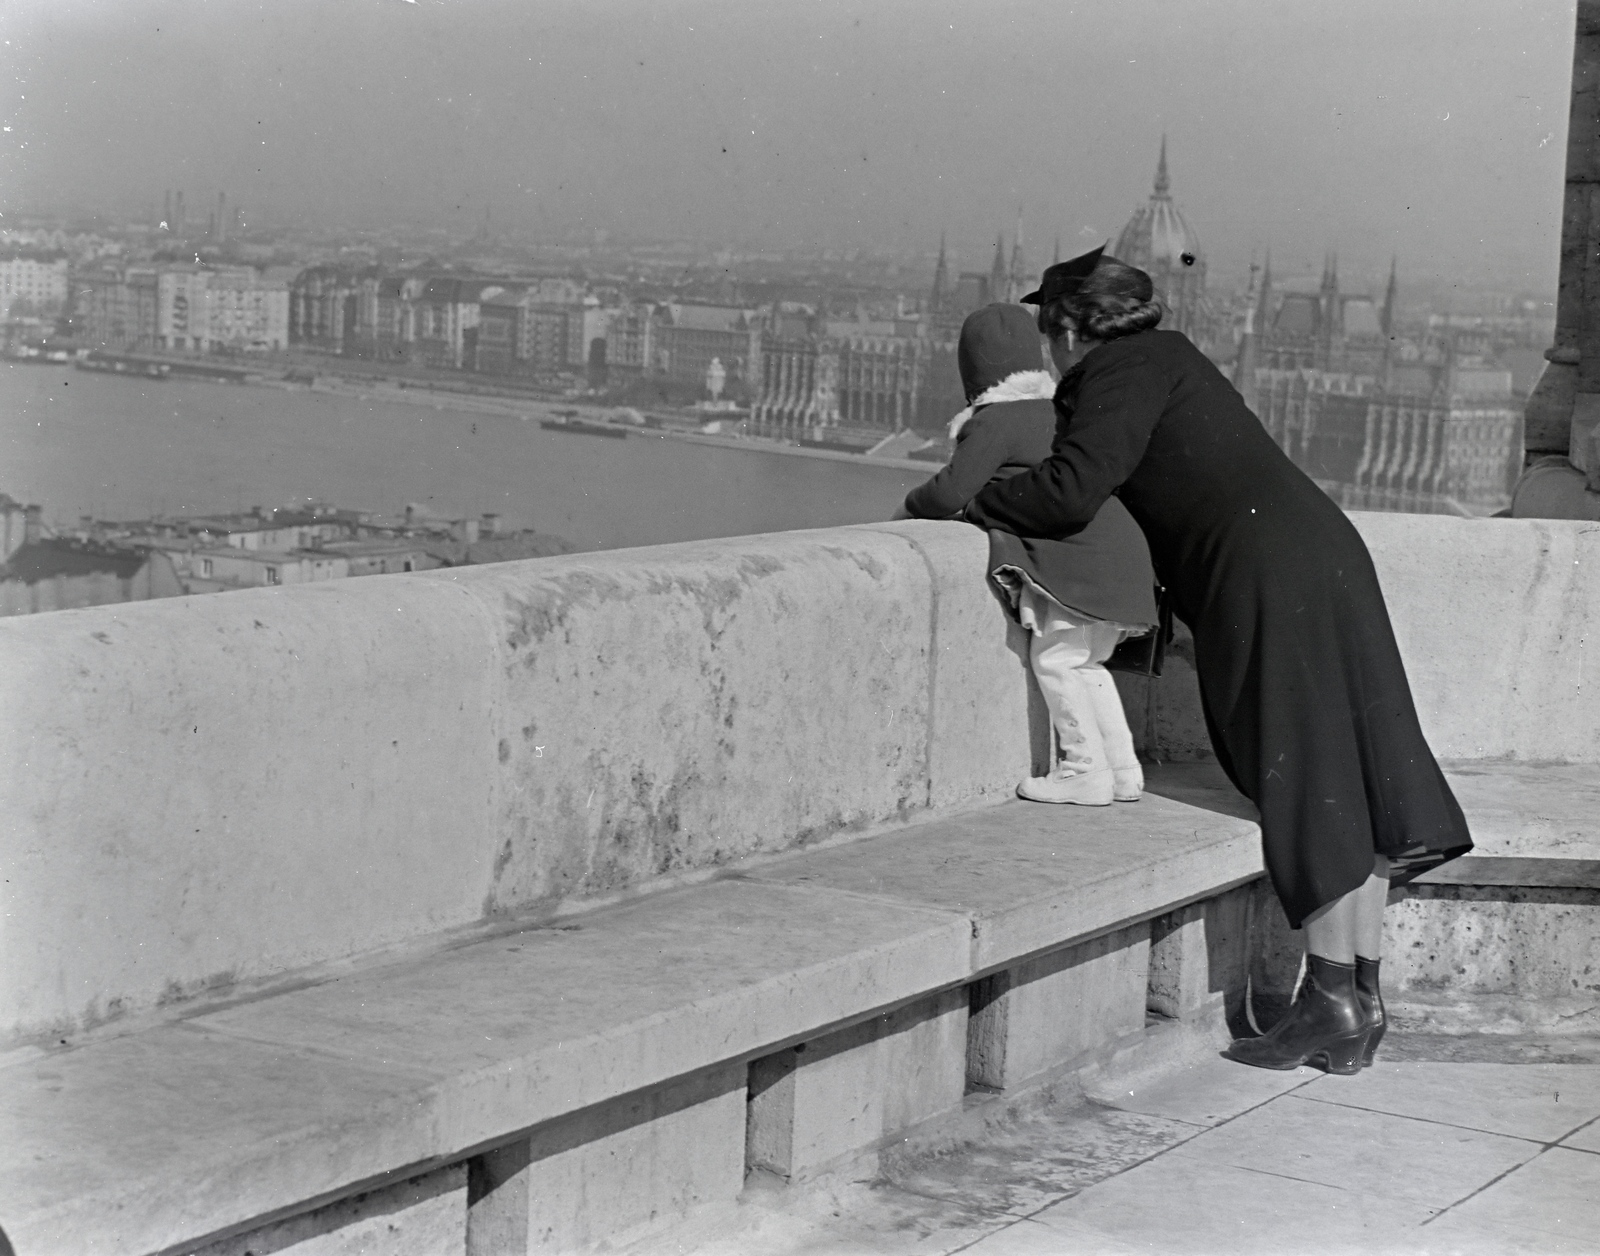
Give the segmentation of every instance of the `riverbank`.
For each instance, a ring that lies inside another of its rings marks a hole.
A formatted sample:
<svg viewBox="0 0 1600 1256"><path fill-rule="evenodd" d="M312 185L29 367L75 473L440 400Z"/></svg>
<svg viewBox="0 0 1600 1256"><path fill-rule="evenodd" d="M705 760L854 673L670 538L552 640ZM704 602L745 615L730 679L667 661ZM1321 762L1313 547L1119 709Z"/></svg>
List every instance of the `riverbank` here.
<svg viewBox="0 0 1600 1256"><path fill-rule="evenodd" d="M390 517L412 502L452 519L496 512L504 526L560 535L589 550L882 521L936 468L716 435L629 426L626 440L542 427L570 402L490 398L336 378L310 384L262 378L259 386L0 364L0 492L45 506L47 523L72 528L83 514L109 520L146 518L156 514L205 514L316 500Z"/></svg>
<svg viewBox="0 0 1600 1256"><path fill-rule="evenodd" d="M363 400L380 395L386 401L473 413L487 413L515 417L528 421L556 418L582 405L569 399L549 400L493 394L465 393L450 389L430 387L428 381L407 379L378 380L372 377L350 377L318 373L314 383L306 383L260 376L247 382L288 389L351 395ZM583 416L584 423L614 427L627 432L629 438L660 438L713 447L744 449L787 456L897 468L932 475L941 464L916 459L876 457L828 449L811 448L765 437L725 435L672 426L642 426L617 422L597 414Z"/></svg>

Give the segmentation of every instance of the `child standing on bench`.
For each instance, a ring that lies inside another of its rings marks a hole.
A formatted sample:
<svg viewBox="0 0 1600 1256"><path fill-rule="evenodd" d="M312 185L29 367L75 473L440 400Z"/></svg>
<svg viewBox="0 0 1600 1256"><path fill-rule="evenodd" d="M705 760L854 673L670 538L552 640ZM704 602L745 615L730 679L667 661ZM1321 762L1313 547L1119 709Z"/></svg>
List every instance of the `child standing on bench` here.
<svg viewBox="0 0 1600 1256"><path fill-rule="evenodd" d="M1019 623L1030 631L1032 669L1049 712L1054 735L1053 762L1045 775L1024 780L1016 790L1021 797L1041 802L1099 805L1139 799L1144 782L1119 694L1104 662L1123 638L1151 630L1156 623L1155 580L1144 535L1120 502L1111 497L1085 529L1062 541L1035 539L991 529L988 576ZM1050 456L1057 422L1052 399L1056 383L1044 368L1041 341L1030 311L1019 304L992 304L966 318L959 337L958 362L968 406L950 424L956 446L949 464L907 496L901 516L936 519L958 518L970 499L988 484L1029 469Z"/></svg>

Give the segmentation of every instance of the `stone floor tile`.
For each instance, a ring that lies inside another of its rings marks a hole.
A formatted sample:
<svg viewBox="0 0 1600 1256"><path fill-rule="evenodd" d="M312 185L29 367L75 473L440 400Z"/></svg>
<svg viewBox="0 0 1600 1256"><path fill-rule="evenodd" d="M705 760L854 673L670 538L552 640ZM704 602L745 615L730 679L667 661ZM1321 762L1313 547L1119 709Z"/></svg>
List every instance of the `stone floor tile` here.
<svg viewBox="0 0 1600 1256"><path fill-rule="evenodd" d="M1435 1225L1452 1218L1460 1225L1482 1222L1526 1233L1548 1234L1566 1240L1591 1243L1590 1252L1600 1251L1600 1154L1555 1146L1450 1210Z"/></svg>
<svg viewBox="0 0 1600 1256"><path fill-rule="evenodd" d="M1558 1140L1581 1124L1600 1115L1600 1065L1523 1065L1480 1063L1390 1063L1381 1061L1352 1078L1328 1076L1318 1079L1297 1094L1302 1099L1434 1121L1545 1142Z"/></svg>
<svg viewBox="0 0 1600 1256"><path fill-rule="evenodd" d="M1600 1242L1588 1234L1576 1238L1502 1225L1476 1218L1462 1219L1452 1210L1420 1228L1420 1235L1409 1256L1593 1256L1600 1248Z"/></svg>
<svg viewBox="0 0 1600 1256"><path fill-rule="evenodd" d="M663 1256L668 1252L706 1256L940 1256L964 1250L1019 1218L996 1208L914 1194L884 1181L824 1181L797 1188L760 1186L747 1190L736 1211L712 1222L675 1232L666 1241L658 1236L618 1249L617 1256Z"/></svg>
<svg viewBox="0 0 1600 1256"><path fill-rule="evenodd" d="M1600 1036L1574 1032L1452 1032L1418 1031L1405 1026L1393 1027L1382 1043L1382 1064L1397 1062L1535 1064L1577 1064L1600 1065ZM1445 1005L1444 1014L1458 1026L1467 1018L1457 1006ZM1466 1012L1474 1012L1493 1001L1479 997ZM1434 1008L1413 1004L1409 1010L1434 1014ZM1526 1015L1525 1001L1519 1001L1518 1011Z"/></svg>
<svg viewBox="0 0 1600 1256"><path fill-rule="evenodd" d="M1600 1153L1600 1120L1596 1120L1578 1129L1562 1140L1563 1146Z"/></svg>
<svg viewBox="0 0 1600 1256"><path fill-rule="evenodd" d="M1048 1224L1029 1218L1010 1223L962 1251L962 1256L1142 1256L1153 1249L1148 1245L1123 1241L1095 1229L1064 1221L1057 1224Z"/></svg>
<svg viewBox="0 0 1600 1256"><path fill-rule="evenodd" d="M1437 1209L1445 1208L1537 1154L1539 1147L1529 1141L1436 1123L1305 1100L1290 1094L1177 1147L1170 1156L1229 1165L1346 1189L1366 1196L1408 1200Z"/></svg>
<svg viewBox="0 0 1600 1256"><path fill-rule="evenodd" d="M1189 1256L1338 1256L1412 1253L1420 1224L1435 1212L1425 1205L1237 1167L1171 1152L1034 1215L1035 1222L1061 1230L1064 1242L1058 1250L1100 1251L1124 1248ZM1105 1236L1102 1248L1086 1245L1093 1235Z"/></svg>
<svg viewBox="0 0 1600 1256"><path fill-rule="evenodd" d="M1125 1111L1138 1112L1202 1126L1215 1126L1322 1076L1317 1069L1305 1068L1283 1072L1247 1067L1214 1055L1190 1060L1183 1068L1099 1090L1090 1089L1089 1099Z"/></svg>
<svg viewBox="0 0 1600 1256"><path fill-rule="evenodd" d="M1198 1133L1194 1126L1157 1117L1085 1106L1064 1114L1050 1109L989 1132L980 1144L951 1155L925 1157L894 1168L889 1176L894 1185L914 1194L956 1202L975 1210L990 1207L1023 1216L1167 1150Z"/></svg>

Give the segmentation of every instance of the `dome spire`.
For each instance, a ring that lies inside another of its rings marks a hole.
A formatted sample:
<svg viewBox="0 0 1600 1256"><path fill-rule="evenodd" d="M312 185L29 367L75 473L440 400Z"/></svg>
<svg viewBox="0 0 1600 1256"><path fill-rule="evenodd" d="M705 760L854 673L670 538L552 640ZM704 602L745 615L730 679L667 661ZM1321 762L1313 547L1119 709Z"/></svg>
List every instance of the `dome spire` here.
<svg viewBox="0 0 1600 1256"><path fill-rule="evenodd" d="M1154 186L1154 193L1156 197L1166 198L1169 194L1170 182L1168 174L1166 148L1166 136L1164 132L1161 141L1158 165Z"/></svg>

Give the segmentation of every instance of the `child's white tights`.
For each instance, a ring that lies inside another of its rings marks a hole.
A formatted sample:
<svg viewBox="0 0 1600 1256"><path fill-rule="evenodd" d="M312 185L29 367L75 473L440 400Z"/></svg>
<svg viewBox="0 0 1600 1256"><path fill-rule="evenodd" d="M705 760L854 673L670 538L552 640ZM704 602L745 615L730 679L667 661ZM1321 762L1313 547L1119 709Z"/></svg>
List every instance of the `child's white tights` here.
<svg viewBox="0 0 1600 1256"><path fill-rule="evenodd" d="M1139 768L1133 740L1114 680L1103 665L1123 636L1116 625L1098 622L1031 634L1031 665L1056 733L1058 761L1052 769L1078 773L1108 769L1121 772Z"/></svg>

